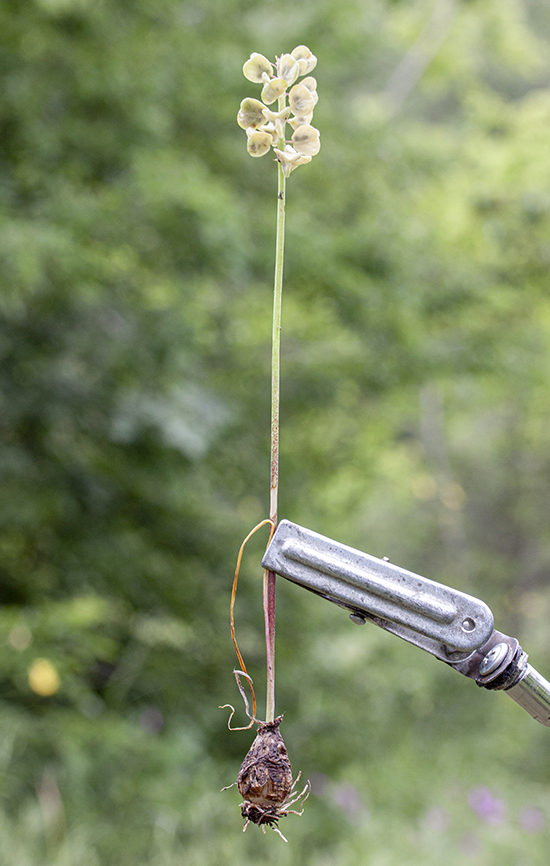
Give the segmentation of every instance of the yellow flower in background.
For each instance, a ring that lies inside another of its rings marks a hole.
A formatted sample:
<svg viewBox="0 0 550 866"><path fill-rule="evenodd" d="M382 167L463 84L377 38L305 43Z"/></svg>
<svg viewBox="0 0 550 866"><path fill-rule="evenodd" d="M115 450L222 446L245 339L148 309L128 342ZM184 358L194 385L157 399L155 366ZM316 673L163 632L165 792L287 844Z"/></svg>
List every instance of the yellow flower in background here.
<svg viewBox="0 0 550 866"><path fill-rule="evenodd" d="M37 658L31 664L28 671L28 679L29 685L33 692L43 697L47 697L53 695L59 690L61 682L58 672L52 663L48 660L44 658Z"/></svg>

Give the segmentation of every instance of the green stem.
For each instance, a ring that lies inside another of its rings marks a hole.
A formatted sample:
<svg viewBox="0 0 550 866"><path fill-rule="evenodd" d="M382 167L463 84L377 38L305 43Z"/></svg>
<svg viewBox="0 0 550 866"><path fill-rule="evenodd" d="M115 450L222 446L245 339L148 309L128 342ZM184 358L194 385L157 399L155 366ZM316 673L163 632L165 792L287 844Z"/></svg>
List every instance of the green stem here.
<svg viewBox="0 0 550 866"><path fill-rule="evenodd" d="M280 365L280 345L282 310L283 267L284 255L285 211L286 179L281 165L278 164L277 224L272 337L271 425L270 518L276 527L278 512L279 442ZM265 626L267 673L266 722L274 721L275 716L275 672L274 668L275 650L275 573L266 570L264 574L263 595ZM286 97L279 99L279 111L285 107ZM279 141L279 148L284 149L284 141Z"/></svg>

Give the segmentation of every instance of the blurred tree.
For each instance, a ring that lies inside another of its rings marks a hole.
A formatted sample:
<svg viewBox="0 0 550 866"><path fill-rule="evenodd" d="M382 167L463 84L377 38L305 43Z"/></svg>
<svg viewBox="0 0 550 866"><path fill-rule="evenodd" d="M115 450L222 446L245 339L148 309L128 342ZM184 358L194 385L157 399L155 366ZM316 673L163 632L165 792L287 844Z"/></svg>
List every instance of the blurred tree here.
<svg viewBox="0 0 550 866"><path fill-rule="evenodd" d="M487 598L501 627L518 635L541 670L550 665L546 636L550 547L546 515L550 470L547 432L550 78L550 14L545 0L318 2L271 4L232 0L91 3L87 0L7 1L0 7L0 279L1 498L0 503L0 716L6 735L0 758L6 863L191 863L233 858L244 864L292 857L249 832L241 839L234 797L216 791L234 777L249 737L229 734L217 705L235 698L226 605L239 541L268 508L269 344L275 198L273 166L248 159L234 117L247 88L240 69L252 50L271 55L307 42L318 57L320 157L289 182L283 354L281 515ZM291 755L316 781L317 796L291 834L303 864L362 863L366 846L380 862L440 863L442 846L463 860L468 831L489 863L499 854L515 863L529 844L530 863L542 865L550 813L547 733L499 696L478 692L432 660L374 629L356 632L338 610L282 584L279 594L278 683ZM242 649L260 683L263 669L258 539L245 559L237 612ZM469 804L468 791L488 782L543 822L526 831L518 812L498 839Z"/></svg>

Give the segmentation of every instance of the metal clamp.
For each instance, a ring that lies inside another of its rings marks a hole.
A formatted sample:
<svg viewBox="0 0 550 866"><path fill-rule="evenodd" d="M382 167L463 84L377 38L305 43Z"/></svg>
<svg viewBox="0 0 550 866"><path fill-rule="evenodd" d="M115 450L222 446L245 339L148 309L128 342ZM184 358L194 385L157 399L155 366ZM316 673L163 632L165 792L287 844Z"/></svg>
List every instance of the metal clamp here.
<svg viewBox="0 0 550 866"><path fill-rule="evenodd" d="M284 519L278 527L262 561L263 566L364 617L374 620L382 619L384 627L444 660L457 653L468 654L485 643L493 632L493 614L485 603L471 596L408 571L390 563L331 540Z"/></svg>
<svg viewBox="0 0 550 866"><path fill-rule="evenodd" d="M538 721L550 727L550 685L527 662L527 657L516 640L494 630L493 614L488 606L481 600L401 568L393 564L337 542L284 519L279 524L262 560L262 566L348 610L353 622L362 623L368 620L437 657L486 688L504 690Z"/></svg>

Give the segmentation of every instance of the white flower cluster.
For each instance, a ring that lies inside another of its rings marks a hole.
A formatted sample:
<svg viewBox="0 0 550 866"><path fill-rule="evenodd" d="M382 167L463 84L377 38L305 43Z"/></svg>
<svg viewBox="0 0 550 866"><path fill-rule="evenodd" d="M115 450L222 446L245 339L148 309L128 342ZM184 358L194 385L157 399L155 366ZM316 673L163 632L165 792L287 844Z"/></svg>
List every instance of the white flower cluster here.
<svg viewBox="0 0 550 866"><path fill-rule="evenodd" d="M255 157L264 156L272 146L277 159L281 165L286 176L299 165L307 163L320 151L320 132L311 125L314 107L318 100L316 79L308 74L316 67L317 59L306 46L300 45L289 54L284 54L273 64L263 55L254 52L243 66L243 73L248 80L262 85L261 99L247 98L242 101L237 119L239 126L246 130L248 154ZM287 122L294 130L290 140L285 140L285 129ZM278 99L277 112L267 108ZM306 76L300 83L296 84L296 79Z"/></svg>

